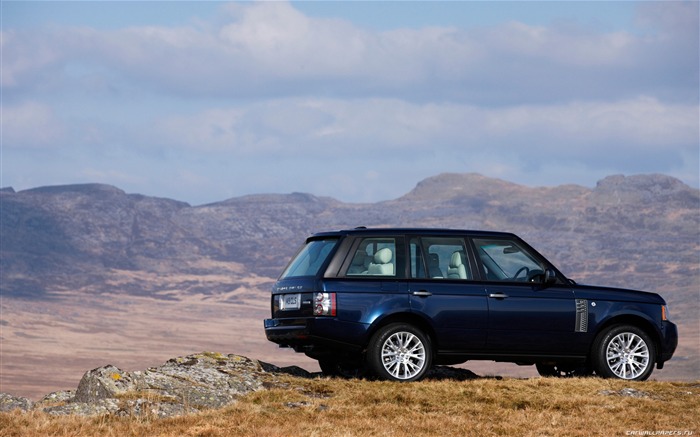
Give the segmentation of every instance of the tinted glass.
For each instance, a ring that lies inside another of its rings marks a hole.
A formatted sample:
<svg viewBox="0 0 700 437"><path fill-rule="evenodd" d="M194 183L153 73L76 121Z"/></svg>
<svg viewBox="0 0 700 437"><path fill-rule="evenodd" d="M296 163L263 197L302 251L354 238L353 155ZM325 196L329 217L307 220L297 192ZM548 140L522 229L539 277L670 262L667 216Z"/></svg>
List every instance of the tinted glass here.
<svg viewBox="0 0 700 437"><path fill-rule="evenodd" d="M362 275L371 276L396 276L396 242L394 238L383 238L366 238L361 241L358 249L353 256L351 264L346 273L347 276L358 276Z"/></svg>
<svg viewBox="0 0 700 437"><path fill-rule="evenodd" d="M281 279L294 277L311 276L316 276L331 252L337 243L339 239L325 239L321 240L313 240L307 243L287 267L281 277Z"/></svg>
<svg viewBox="0 0 700 437"><path fill-rule="evenodd" d="M423 251L418 250L417 243L417 239L412 239L410 244L411 254L411 271L412 277L419 278L423 278L428 277L432 279L472 279L472 277L465 247L464 240L459 238L431 237L425 237L421 239ZM425 254L425 261L422 254Z"/></svg>
<svg viewBox="0 0 700 437"><path fill-rule="evenodd" d="M535 256L512 240L480 239L475 239L474 241L477 248L479 258L483 266L485 275L488 280L505 281L530 281L537 278L544 273L544 266Z"/></svg>

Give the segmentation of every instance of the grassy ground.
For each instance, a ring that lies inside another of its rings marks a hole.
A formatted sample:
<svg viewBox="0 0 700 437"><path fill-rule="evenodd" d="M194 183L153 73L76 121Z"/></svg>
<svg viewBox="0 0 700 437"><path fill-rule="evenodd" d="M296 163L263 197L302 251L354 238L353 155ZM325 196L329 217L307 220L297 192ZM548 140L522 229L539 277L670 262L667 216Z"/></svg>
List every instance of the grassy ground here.
<svg viewBox="0 0 700 437"><path fill-rule="evenodd" d="M700 382L650 382L638 383L594 378L576 379L533 378L529 379L498 379L484 378L466 381L440 380L406 384L388 382L284 377L282 386L244 396L234 406L171 419L116 417L52 417L40 412L26 413L15 412L0 414L0 436L212 436L400 436L503 435L507 436L614 435L700 435ZM621 392L643 397L622 396Z"/></svg>

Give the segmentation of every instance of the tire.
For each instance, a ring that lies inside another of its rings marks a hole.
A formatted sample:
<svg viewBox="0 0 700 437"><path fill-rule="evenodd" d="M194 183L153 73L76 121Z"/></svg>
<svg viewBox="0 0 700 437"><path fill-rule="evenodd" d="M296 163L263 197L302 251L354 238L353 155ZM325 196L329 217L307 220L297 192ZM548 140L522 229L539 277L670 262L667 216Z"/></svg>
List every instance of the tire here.
<svg viewBox="0 0 700 437"><path fill-rule="evenodd" d="M409 324L401 323L394 323L381 328L375 334L370 341L367 352L368 365L377 377L381 379L405 382L416 381L422 379L430 368L432 363L432 349L429 337L420 330Z"/></svg>
<svg viewBox="0 0 700 437"><path fill-rule="evenodd" d="M543 377L560 377L564 378L573 377L586 377L593 374L593 370L589 367L582 363L580 364L561 364L537 363L536 366L538 373Z"/></svg>
<svg viewBox="0 0 700 437"><path fill-rule="evenodd" d="M648 334L640 328L630 325L617 325L607 329L600 334L594 344L593 353L593 361L596 372L600 377L640 381L646 380L652 373L656 360L656 346Z"/></svg>

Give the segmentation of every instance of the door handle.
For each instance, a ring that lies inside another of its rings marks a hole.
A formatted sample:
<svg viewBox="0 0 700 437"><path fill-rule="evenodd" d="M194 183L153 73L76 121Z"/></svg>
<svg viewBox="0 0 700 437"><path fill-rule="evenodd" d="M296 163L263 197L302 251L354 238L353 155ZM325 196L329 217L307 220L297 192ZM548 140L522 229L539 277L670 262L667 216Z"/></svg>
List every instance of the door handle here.
<svg viewBox="0 0 700 437"><path fill-rule="evenodd" d="M421 291L416 291L412 292L412 295L421 297L425 297L432 296L432 293L428 291L424 290L419 290Z"/></svg>
<svg viewBox="0 0 700 437"><path fill-rule="evenodd" d="M508 298L508 295L503 293L490 293L489 296L489 298L502 299Z"/></svg>

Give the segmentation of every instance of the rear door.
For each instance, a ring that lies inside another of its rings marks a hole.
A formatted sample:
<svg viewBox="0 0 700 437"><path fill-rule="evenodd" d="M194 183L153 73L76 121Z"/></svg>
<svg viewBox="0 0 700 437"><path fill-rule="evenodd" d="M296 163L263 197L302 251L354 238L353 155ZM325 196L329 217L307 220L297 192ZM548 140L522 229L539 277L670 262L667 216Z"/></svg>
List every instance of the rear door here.
<svg viewBox="0 0 700 437"><path fill-rule="evenodd" d="M408 310L408 301L405 274L405 245L403 235L389 235L356 236L337 278L324 280L326 291L337 292L338 318L344 321L371 324L380 317L384 317L397 312L404 312Z"/></svg>
<svg viewBox="0 0 700 437"><path fill-rule="evenodd" d="M473 263L464 238L435 236L410 237L408 244L409 256L409 269L408 288L411 310L424 316L432 325L437 337L437 349L442 352L453 351L479 351L485 347L488 309L483 285L475 284L473 280Z"/></svg>

